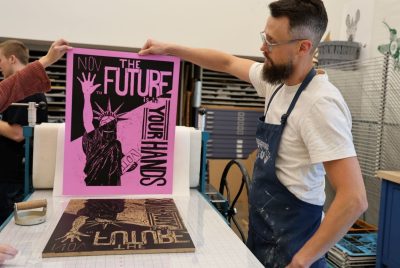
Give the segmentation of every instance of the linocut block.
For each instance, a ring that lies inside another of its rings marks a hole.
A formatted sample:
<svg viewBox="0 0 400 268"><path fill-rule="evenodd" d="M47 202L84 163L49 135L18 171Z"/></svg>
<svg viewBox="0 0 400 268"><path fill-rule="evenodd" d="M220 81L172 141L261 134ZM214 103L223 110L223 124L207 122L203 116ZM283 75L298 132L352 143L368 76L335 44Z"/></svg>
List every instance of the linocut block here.
<svg viewBox="0 0 400 268"><path fill-rule="evenodd" d="M195 248L190 236L180 216L173 199L71 199L42 253L42 257L78 256L91 255L101 255L145 253L184 252L194 252Z"/></svg>

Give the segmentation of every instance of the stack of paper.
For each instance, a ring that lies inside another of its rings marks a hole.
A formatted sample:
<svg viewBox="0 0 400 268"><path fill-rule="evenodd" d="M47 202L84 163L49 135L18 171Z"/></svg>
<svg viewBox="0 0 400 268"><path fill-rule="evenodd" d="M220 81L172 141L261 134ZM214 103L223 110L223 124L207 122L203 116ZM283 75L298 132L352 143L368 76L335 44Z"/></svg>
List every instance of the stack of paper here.
<svg viewBox="0 0 400 268"><path fill-rule="evenodd" d="M375 267L376 257L377 233L354 233L350 234L346 234L328 253L328 263L333 267Z"/></svg>

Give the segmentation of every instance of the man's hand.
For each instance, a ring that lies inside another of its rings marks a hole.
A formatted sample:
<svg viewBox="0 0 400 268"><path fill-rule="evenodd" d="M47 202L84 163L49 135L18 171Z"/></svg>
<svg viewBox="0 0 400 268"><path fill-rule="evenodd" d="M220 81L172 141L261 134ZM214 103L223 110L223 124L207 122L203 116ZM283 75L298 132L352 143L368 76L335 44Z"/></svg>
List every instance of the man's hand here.
<svg viewBox="0 0 400 268"><path fill-rule="evenodd" d="M0 264L2 264L7 260L14 258L15 256L18 252L16 249L9 245L4 244L0 244Z"/></svg>
<svg viewBox="0 0 400 268"><path fill-rule="evenodd" d="M82 80L78 77L76 78L80 81L82 89L84 96L91 96L91 94L102 84L98 84L94 85L94 80L96 76L96 73L92 78L92 79L90 78L91 74L89 72L87 77L86 79L84 72L83 74L82 72Z"/></svg>
<svg viewBox="0 0 400 268"><path fill-rule="evenodd" d="M306 268L310 267L310 264L305 264L307 263L302 261L299 259L301 258L296 255L295 255L292 260L290 264L289 264L284 268Z"/></svg>
<svg viewBox="0 0 400 268"><path fill-rule="evenodd" d="M43 66L45 68L54 63L58 61L67 51L68 50L72 48L73 47L70 47L68 42L63 39L56 40L58 41L53 42L46 55L40 58L39 61Z"/></svg>
<svg viewBox="0 0 400 268"><path fill-rule="evenodd" d="M139 55L147 55L152 54L161 55L165 55L169 54L167 51L169 46L170 45L166 43L162 43L151 39L148 39L142 48L139 52Z"/></svg>

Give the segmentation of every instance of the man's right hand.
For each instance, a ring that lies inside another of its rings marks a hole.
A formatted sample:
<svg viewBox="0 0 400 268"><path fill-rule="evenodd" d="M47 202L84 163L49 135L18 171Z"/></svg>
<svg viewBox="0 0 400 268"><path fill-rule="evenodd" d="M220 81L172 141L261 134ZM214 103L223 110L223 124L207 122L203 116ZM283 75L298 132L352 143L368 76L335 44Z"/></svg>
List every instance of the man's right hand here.
<svg viewBox="0 0 400 268"><path fill-rule="evenodd" d="M53 42L46 55L40 58L39 61L43 66L45 68L54 63L58 61L67 51L68 50L72 48L67 41L63 39L56 40L58 41Z"/></svg>
<svg viewBox="0 0 400 268"><path fill-rule="evenodd" d="M154 54L157 55L165 55L170 54L167 52L169 45L170 44L160 42L150 39L148 39L138 54L143 56L146 55Z"/></svg>
<svg viewBox="0 0 400 268"><path fill-rule="evenodd" d="M0 264L2 264L7 260L14 258L15 256L18 252L16 249L9 245L4 244L0 244Z"/></svg>

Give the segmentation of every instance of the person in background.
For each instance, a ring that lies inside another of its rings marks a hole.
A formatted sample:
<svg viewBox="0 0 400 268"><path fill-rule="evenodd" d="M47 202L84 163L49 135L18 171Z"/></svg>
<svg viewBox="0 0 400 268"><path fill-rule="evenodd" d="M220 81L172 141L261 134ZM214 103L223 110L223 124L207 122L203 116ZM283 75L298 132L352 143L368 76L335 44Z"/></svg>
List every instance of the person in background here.
<svg viewBox="0 0 400 268"><path fill-rule="evenodd" d="M13 40L9 40L0 44L0 70L4 76L4 80L0 81L0 112L2 112L2 120L0 120L0 170L2 170L0 177L0 225L8 216L12 210L13 204L22 189L21 172L19 169L23 163L21 152L23 138L21 125L27 124L26 119L27 114L12 108L7 109L8 105L16 101L26 102L31 101L39 101L43 100L42 95L39 97L28 97L36 93L45 92L50 91L50 81L44 69L59 60L66 52L70 47L67 41L61 39L52 43L46 55L42 57L38 60L28 64L28 51L23 43ZM17 252L12 246L4 244L0 244L0 264L6 260L14 257ZM40 121L44 116L38 115ZM18 108L26 110L27 108Z"/></svg>
<svg viewBox="0 0 400 268"><path fill-rule="evenodd" d="M23 130L23 126L28 125L28 111L27 107L11 106L2 111L0 115L0 170L2 171L0 175L0 220L1 224L12 212L14 203L22 201L23 197L24 166L25 154ZM5 79L24 69L29 62L29 50L22 42L15 40L8 40L0 43L0 71ZM47 103L44 93L37 93L17 101L21 103L27 103L31 102L38 103ZM39 124L48 120L47 111L47 107L44 109L37 109L36 122Z"/></svg>
<svg viewBox="0 0 400 268"><path fill-rule="evenodd" d="M46 92L50 90L50 81L44 69L56 62L65 54L67 50L71 48L66 40L60 39L54 42L53 42L46 55L40 58L40 59L28 64L21 70L8 77L0 82L0 112L7 108L11 103L22 99L33 94L41 92ZM2 73L1 66L0 64L0 70Z"/></svg>
<svg viewBox="0 0 400 268"><path fill-rule="evenodd" d="M367 208L366 191L352 139L351 126L351 114L338 89L328 81L327 74L322 70L315 70L313 66L313 55L326 29L328 20L324 5L321 0L279 0L269 4L270 13L265 26L260 34L262 42L261 51L265 59L263 64L211 49L192 48L170 43L163 43L149 39L139 53L140 55L159 54L177 56L207 69L229 73L252 84L260 96L265 97L265 115L259 119L256 135L258 152L249 193L249 229L247 245L265 267L326 267L325 254L348 230L357 219ZM325 175L336 191L336 195L325 216L323 217L323 205L325 201Z"/></svg>

